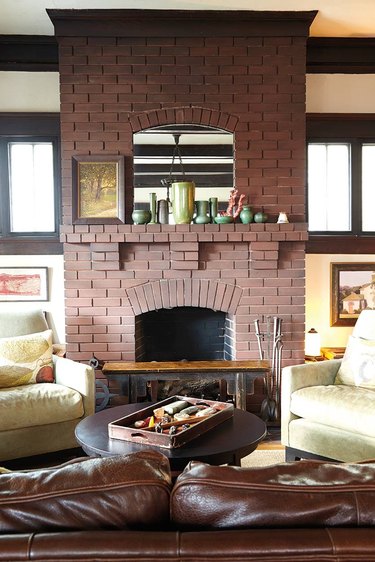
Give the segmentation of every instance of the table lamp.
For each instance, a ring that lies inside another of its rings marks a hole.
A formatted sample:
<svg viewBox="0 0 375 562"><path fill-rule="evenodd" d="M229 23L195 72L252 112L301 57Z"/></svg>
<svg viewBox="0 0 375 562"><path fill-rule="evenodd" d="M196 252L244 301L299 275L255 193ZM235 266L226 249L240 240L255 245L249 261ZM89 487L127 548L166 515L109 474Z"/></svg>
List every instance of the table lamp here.
<svg viewBox="0 0 375 562"><path fill-rule="evenodd" d="M313 328L308 331L305 338L305 355L309 357L317 357L321 356L321 345L320 334Z"/></svg>

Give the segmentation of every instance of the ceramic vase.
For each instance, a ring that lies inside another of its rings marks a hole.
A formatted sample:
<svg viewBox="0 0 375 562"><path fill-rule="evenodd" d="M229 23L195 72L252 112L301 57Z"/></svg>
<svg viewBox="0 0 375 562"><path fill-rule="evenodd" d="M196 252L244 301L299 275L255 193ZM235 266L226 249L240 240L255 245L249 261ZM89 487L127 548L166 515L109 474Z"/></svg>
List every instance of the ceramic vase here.
<svg viewBox="0 0 375 562"><path fill-rule="evenodd" d="M268 217L267 214L266 214L262 212L257 212L254 216L254 222L261 223L262 223L266 222Z"/></svg>
<svg viewBox="0 0 375 562"><path fill-rule="evenodd" d="M169 222L169 207L168 202L166 199L162 199L158 201L158 222L161 224L168 224Z"/></svg>
<svg viewBox="0 0 375 562"><path fill-rule="evenodd" d="M197 201L195 202L196 208L196 215L194 219L194 223L197 224L207 224L211 222L211 218L209 214L209 202L207 201Z"/></svg>
<svg viewBox="0 0 375 562"><path fill-rule="evenodd" d="M284 212L280 212L278 218L277 223L283 224L284 223L289 223L289 221L286 213Z"/></svg>
<svg viewBox="0 0 375 562"><path fill-rule="evenodd" d="M185 181L183 182L175 182L171 184L172 205L173 217L176 224L190 224L193 218L195 205L194 206L195 194L195 184L191 181Z"/></svg>
<svg viewBox="0 0 375 562"><path fill-rule="evenodd" d="M252 222L253 220L253 213L250 205L244 205L240 213L240 219L243 224L248 224Z"/></svg>
<svg viewBox="0 0 375 562"><path fill-rule="evenodd" d="M150 222L151 218L151 213L149 210L143 209L134 209L132 213L132 219L135 225L136 224L146 224Z"/></svg>
<svg viewBox="0 0 375 562"><path fill-rule="evenodd" d="M150 209L151 217L150 224L156 224L157 220L157 208L156 193L151 193L149 194L150 204Z"/></svg>
<svg viewBox="0 0 375 562"><path fill-rule="evenodd" d="M215 217L217 216L218 212L218 198L216 197L212 197L209 199L210 207L210 212L211 222L214 223L215 221Z"/></svg>

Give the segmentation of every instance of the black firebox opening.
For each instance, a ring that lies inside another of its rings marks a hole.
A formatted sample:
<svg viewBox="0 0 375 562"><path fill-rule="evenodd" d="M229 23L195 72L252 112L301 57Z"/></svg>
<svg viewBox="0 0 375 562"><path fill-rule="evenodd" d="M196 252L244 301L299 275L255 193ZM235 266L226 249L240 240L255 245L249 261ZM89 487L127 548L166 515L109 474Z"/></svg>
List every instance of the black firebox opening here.
<svg viewBox="0 0 375 562"><path fill-rule="evenodd" d="M193 307L179 307L175 308L149 312L141 316L140 336L144 340L140 350L143 357L139 360L149 361L212 360L224 360L225 319L226 313L209 309Z"/></svg>

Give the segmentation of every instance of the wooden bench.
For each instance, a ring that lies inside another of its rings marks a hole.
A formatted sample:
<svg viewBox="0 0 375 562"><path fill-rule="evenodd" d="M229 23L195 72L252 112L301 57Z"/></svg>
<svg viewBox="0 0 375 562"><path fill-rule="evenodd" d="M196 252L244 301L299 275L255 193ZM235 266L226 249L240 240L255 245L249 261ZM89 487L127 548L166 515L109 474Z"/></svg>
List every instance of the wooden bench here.
<svg viewBox="0 0 375 562"><path fill-rule="evenodd" d="M254 393L254 380L259 377L266 378L270 374L269 362L264 360L231 361L221 360L214 360L210 361L197 361L127 362L123 361L117 362L105 362L102 369L103 374L110 380L118 380L123 393L128 389L130 403L136 403L139 396L145 396L147 383L151 382L151 400L157 402L157 382L163 380L182 380L188 377L203 376L208 379L218 379L227 381L229 388L229 393L234 395L236 407L246 411L246 395Z"/></svg>

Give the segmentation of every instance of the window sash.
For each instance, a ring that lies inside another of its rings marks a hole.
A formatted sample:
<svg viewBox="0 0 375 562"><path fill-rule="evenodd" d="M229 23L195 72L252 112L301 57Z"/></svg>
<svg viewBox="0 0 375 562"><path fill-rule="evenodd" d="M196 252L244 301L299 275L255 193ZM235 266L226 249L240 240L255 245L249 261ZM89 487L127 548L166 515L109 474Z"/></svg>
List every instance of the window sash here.
<svg viewBox="0 0 375 562"><path fill-rule="evenodd" d="M18 141L8 143L9 189L9 199L10 233L55 233L54 169L53 142L37 142Z"/></svg>
<svg viewBox="0 0 375 562"><path fill-rule="evenodd" d="M351 156L350 143L336 143L310 142L308 146L308 187L307 200L309 232L350 232L352 228L351 185L350 160Z"/></svg>
<svg viewBox="0 0 375 562"><path fill-rule="evenodd" d="M362 198L361 219L363 232L371 232L375 231L375 218L374 214L375 202L375 143L362 143L362 172L361 176Z"/></svg>

